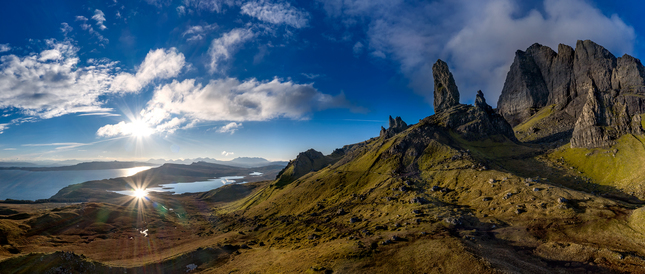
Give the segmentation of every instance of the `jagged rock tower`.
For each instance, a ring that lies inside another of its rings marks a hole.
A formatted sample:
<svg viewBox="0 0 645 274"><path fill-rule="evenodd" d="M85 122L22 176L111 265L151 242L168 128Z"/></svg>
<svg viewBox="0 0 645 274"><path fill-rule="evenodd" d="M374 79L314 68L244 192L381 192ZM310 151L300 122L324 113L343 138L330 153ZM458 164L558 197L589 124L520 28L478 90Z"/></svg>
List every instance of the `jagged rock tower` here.
<svg viewBox="0 0 645 274"><path fill-rule="evenodd" d="M434 80L434 103L435 113L441 112L448 108L459 104L460 96L458 89L452 74L449 70L448 65L443 61L439 59L432 67Z"/></svg>
<svg viewBox="0 0 645 274"><path fill-rule="evenodd" d="M509 72L497 105L499 113L507 119L511 125L516 126L530 119L533 114L546 107L552 108L553 114L538 121L533 121L534 126L530 129L533 133L539 131L545 141L561 140L570 138L572 147L597 147L611 145L614 140L627 133L642 133L640 114L645 113L645 69L639 60L629 55L617 58L601 46L589 40L577 41L575 50L568 46L560 44L557 53L545 46L535 43L525 51L517 51Z"/></svg>

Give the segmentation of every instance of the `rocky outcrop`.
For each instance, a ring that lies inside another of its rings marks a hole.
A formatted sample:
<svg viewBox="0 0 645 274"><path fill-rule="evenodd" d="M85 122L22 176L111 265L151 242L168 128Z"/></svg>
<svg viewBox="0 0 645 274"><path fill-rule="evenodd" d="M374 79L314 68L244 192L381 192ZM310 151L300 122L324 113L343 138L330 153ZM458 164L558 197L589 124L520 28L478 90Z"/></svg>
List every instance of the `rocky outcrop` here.
<svg viewBox="0 0 645 274"><path fill-rule="evenodd" d="M389 115L389 125L388 130L381 126L380 137L389 138L407 129L408 125L399 117L397 116L394 120L391 115L390 117Z"/></svg>
<svg viewBox="0 0 645 274"><path fill-rule="evenodd" d="M331 154L326 156L322 153L313 149L310 149L306 151L299 153L297 157L288 164L276 177L278 180L278 185L285 185L297 179L310 172L320 170L336 162L345 155L343 150L336 150Z"/></svg>
<svg viewBox="0 0 645 274"><path fill-rule="evenodd" d="M512 128L509 123L490 106L486 102L481 90L477 92L474 106L468 105L460 105L454 106L442 112L426 118L430 124L436 124L458 133L461 137L467 140L472 141L484 140L498 136L506 137L508 140L517 141Z"/></svg>
<svg viewBox="0 0 645 274"><path fill-rule="evenodd" d="M602 108L598 99L595 88L591 87L589 90L586 103L578 120L575 125L571 142L571 147L596 147L607 146L613 144L605 130L606 129L601 126L599 121L602 115Z"/></svg>
<svg viewBox="0 0 645 274"><path fill-rule="evenodd" d="M499 113L507 119L511 125L515 126L528 118L544 106L552 104L566 105L572 91L574 53L573 48L560 44L558 54L548 47L535 43L525 51L517 51L515 59L507 76L498 104Z"/></svg>
<svg viewBox="0 0 645 274"><path fill-rule="evenodd" d="M534 44L525 51L517 51L515 59L511 67L498 102L498 111L513 127L527 121L539 110L547 107L553 110L547 114L540 116L538 121L533 121L529 132L517 132L521 134L537 134L536 140L549 141L570 139L573 147L589 147L604 146L625 133L637 133L642 131L637 115L645 112L645 69L639 60L628 55L617 58L606 49L590 40L576 42L576 49L560 44L557 53L545 46Z"/></svg>
<svg viewBox="0 0 645 274"><path fill-rule="evenodd" d="M435 113L441 112L448 108L459 104L460 97L458 89L452 74L449 70L448 65L440 59L432 66L434 82L434 105Z"/></svg>

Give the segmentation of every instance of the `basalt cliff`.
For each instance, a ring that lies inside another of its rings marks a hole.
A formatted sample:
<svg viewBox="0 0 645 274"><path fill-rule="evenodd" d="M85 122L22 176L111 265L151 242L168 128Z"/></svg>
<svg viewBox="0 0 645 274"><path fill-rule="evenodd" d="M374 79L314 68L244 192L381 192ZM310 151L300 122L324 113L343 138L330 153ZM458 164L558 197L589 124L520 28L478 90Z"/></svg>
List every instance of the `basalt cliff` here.
<svg viewBox="0 0 645 274"><path fill-rule="evenodd" d="M639 60L627 54L617 58L605 48L589 40L577 41L575 49L560 43L557 53L547 46L534 44L525 51L517 50L497 105L499 113L514 127L521 140L539 143L557 142L570 143L572 147L590 148L611 146L624 134L639 134L643 131L641 123L642 115L645 111L645 69Z"/></svg>

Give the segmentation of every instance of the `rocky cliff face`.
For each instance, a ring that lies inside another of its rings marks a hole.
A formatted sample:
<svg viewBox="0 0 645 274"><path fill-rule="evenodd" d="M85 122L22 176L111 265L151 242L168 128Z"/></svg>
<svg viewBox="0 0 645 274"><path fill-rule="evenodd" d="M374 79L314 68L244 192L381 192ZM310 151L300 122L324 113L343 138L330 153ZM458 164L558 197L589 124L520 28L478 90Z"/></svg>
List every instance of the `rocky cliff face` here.
<svg viewBox="0 0 645 274"><path fill-rule="evenodd" d="M517 51L498 102L499 113L507 119L511 125L516 126L527 121L539 110L548 107L553 109L552 114L535 121L529 130L541 137L536 139L548 141L571 138L571 144L575 147L594 147L610 145L615 138L625 133L640 132L640 114L645 112L645 69L640 61L628 55L618 58L601 46L591 41L577 41L575 50L565 45L559 45L557 53L545 46L534 44L525 51Z"/></svg>
<svg viewBox="0 0 645 274"><path fill-rule="evenodd" d="M397 116L394 120L391 115L390 117L389 115L389 125L388 129L381 127L380 136L381 137L389 138L407 129L408 125L399 117Z"/></svg>
<svg viewBox="0 0 645 274"><path fill-rule="evenodd" d="M446 109L459 104L460 95L456 84L452 74L449 70L448 66L443 60L439 60L433 65L434 91L434 103L435 113L439 113Z"/></svg>

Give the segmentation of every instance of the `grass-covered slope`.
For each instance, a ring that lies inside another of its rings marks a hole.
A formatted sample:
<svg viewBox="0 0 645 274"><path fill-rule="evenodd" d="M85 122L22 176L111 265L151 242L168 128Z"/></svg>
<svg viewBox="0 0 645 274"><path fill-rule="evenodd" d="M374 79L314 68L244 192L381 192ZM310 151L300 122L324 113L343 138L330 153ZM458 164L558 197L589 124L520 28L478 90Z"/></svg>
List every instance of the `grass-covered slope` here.
<svg viewBox="0 0 645 274"><path fill-rule="evenodd" d="M226 270L243 269L250 272L268 267L274 270L284 267L293 271L330 270L344 272L388 273L392 271L458 273L470 265L480 273L499 271L529 273L570 272L573 265L585 271L602 272L619 269L640 269L645 263L640 252L645 245L645 238L623 217L630 212L619 203L559 185L556 169L534 158L541 150L515 143L501 136L479 141L467 141L458 134L428 120L422 122L391 138L376 138L350 153L335 164L316 172L309 173L287 185L278 188L275 182L247 198L216 208L219 215L239 215L238 222L228 227L234 231L244 231L242 238L255 240L284 253L268 253L261 248L251 250L242 258L262 258L251 263L229 263L221 267ZM526 179L532 170L549 173L549 176ZM437 255L424 258L417 256L434 249ZM519 162L509 168L503 168L511 161ZM530 251L517 253L515 247ZM302 259L309 256L316 259Z"/></svg>
<svg viewBox="0 0 645 274"><path fill-rule="evenodd" d="M585 177L595 183L618 188L626 192L632 192L642 199L645 198L645 136L637 136L630 134L626 134L616 141L615 145L605 148L594 148L590 149L582 148L571 148L568 144L557 149L548 156L552 161L570 165L571 167L580 172L579 175Z"/></svg>

